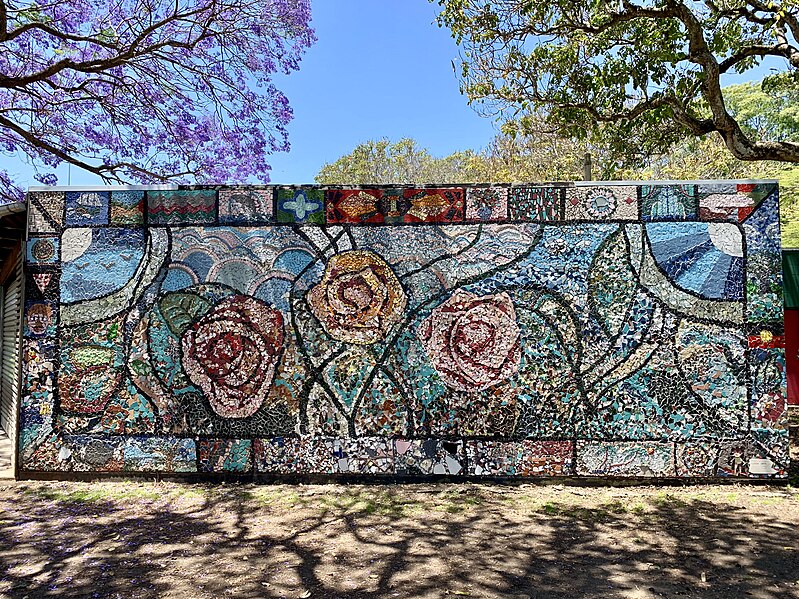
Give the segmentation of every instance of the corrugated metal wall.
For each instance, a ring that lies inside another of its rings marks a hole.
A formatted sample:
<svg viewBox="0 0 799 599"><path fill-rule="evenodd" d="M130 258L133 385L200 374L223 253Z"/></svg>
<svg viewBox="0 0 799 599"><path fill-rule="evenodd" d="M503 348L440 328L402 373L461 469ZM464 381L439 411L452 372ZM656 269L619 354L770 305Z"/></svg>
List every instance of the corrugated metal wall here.
<svg viewBox="0 0 799 599"><path fill-rule="evenodd" d="M19 387L20 345L21 338L20 331L23 284L22 263L22 256L20 251L15 258L17 262L11 275L3 286L2 303L0 314L2 329L2 343L0 347L0 427L14 440L16 433L16 424Z"/></svg>

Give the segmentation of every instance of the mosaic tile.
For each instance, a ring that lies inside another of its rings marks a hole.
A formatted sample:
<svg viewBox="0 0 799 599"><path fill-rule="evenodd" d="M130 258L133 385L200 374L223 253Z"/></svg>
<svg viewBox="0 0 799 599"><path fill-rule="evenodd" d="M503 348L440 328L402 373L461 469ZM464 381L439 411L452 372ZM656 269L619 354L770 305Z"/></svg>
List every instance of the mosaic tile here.
<svg viewBox="0 0 799 599"><path fill-rule="evenodd" d="M750 214L759 202L750 191L750 186L746 186L740 191L735 183L710 185L704 184L698 186L699 216L700 220L717 220L742 221Z"/></svg>
<svg viewBox="0 0 799 599"><path fill-rule="evenodd" d="M419 189L404 189L404 199L411 204L402 221L408 223L455 223L462 222L464 218L464 189L456 188L449 189L445 188L423 188Z"/></svg>
<svg viewBox="0 0 799 599"><path fill-rule="evenodd" d="M253 466L252 449L252 441L247 439L241 440L201 440L197 442L198 466L198 472L229 472L242 473L251 471Z"/></svg>
<svg viewBox="0 0 799 599"><path fill-rule="evenodd" d="M85 226L106 225L109 221L109 212L110 192L96 191L89 192L66 192L66 218L65 222L66 226Z"/></svg>
<svg viewBox="0 0 799 599"><path fill-rule="evenodd" d="M785 476L788 465L778 190L771 184L722 182L673 185L324 188L320 187L147 190L146 195L120 190L31 197L33 235L27 242L20 412L20 464L23 472L227 472L263 476L301 475L432 476ZM58 222L62 198L68 222Z"/></svg>
<svg viewBox="0 0 799 599"><path fill-rule="evenodd" d="M58 308L56 303L46 300L26 300L23 321L23 336L32 338L45 337L54 337L56 333L56 328L58 317Z"/></svg>
<svg viewBox="0 0 799 599"><path fill-rule="evenodd" d="M477 476L563 476L573 474L573 443L569 441L532 441L526 440L518 442L484 441L469 441L467 445L468 473Z"/></svg>
<svg viewBox="0 0 799 599"><path fill-rule="evenodd" d="M676 443L676 475L683 477L710 477L715 476L719 458L719 443L711 441L698 441L698 442Z"/></svg>
<svg viewBox="0 0 799 599"><path fill-rule="evenodd" d="M509 191L508 207L510 219L515 221L519 220L526 221L556 221L564 219L564 207L563 200L564 188L556 187L512 187Z"/></svg>
<svg viewBox="0 0 799 599"><path fill-rule="evenodd" d="M674 447L673 443L643 442L630 443L618 442L590 442L585 441L577 443L577 462L576 469L578 475L595 476L629 476L652 477L666 477L675 475L674 452Z"/></svg>
<svg viewBox="0 0 799 599"><path fill-rule="evenodd" d="M747 321L754 322L782 321L783 315L782 277L779 213L779 195L775 191L757 207L746 219L743 224L747 253L746 276L747 308Z"/></svg>
<svg viewBox="0 0 799 599"><path fill-rule="evenodd" d="M355 439L336 439L333 443L333 453L335 461L335 472L341 474L389 474L394 472L394 449L392 439L362 437Z"/></svg>
<svg viewBox="0 0 799 599"><path fill-rule="evenodd" d="M738 226L730 223L687 223L678 225L671 223L650 223L645 226L653 256L659 268L681 288L707 299L739 301L743 299L744 259L743 235Z"/></svg>
<svg viewBox="0 0 799 599"><path fill-rule="evenodd" d="M120 437L101 437L94 435L70 435L64 437L63 442L59 450L59 461L62 462L61 469L79 472L90 472L100 470L108 472L120 472L125 470L124 453L125 440Z"/></svg>
<svg viewBox="0 0 799 599"><path fill-rule="evenodd" d="M26 300L48 300L54 302L58 302L59 298L60 276L60 271L57 267L51 266L29 265L26 270Z"/></svg>
<svg viewBox="0 0 799 599"><path fill-rule="evenodd" d="M638 216L638 188L633 186L584 186L568 188L566 192L565 215L565 220L636 220Z"/></svg>
<svg viewBox="0 0 799 599"><path fill-rule="evenodd" d="M412 223L424 222L431 223L462 222L463 218L464 190L458 189L422 188L424 189L392 188L379 189L359 188L357 189L335 189L326 191L326 199L327 223L332 224L361 224L366 225Z"/></svg>
<svg viewBox="0 0 799 599"><path fill-rule="evenodd" d="M645 185L641 187L641 218L646 221L678 221L695 220L698 211L697 186L690 184L683 185Z"/></svg>
<svg viewBox="0 0 799 599"><path fill-rule="evenodd" d="M396 460L396 473L407 475L462 475L466 473L466 453L463 441L444 441L435 439L415 440L404 440L398 439L394 441Z"/></svg>
<svg viewBox="0 0 799 599"><path fill-rule="evenodd" d="M42 339L23 339L21 348L22 390L19 412L19 432L18 445L20 453L20 461L23 461L33 453L38 445L44 441L52 430L52 426L55 377L55 365L56 351L52 340Z"/></svg>
<svg viewBox="0 0 799 599"><path fill-rule="evenodd" d="M788 433L787 427L783 429L761 428L753 428L751 435L751 451L747 465L749 476L756 478L784 478L787 474L790 464Z"/></svg>
<svg viewBox="0 0 799 599"><path fill-rule="evenodd" d="M178 225L213 224L217 214L217 194L216 190L200 189L190 190L160 190L147 192L148 216L148 223L152 225Z"/></svg>
<svg viewBox="0 0 799 599"><path fill-rule="evenodd" d="M508 189L500 187L494 188L490 187L482 188L473 187L475 188L468 188L466 194L466 220L474 222L489 221L504 221L508 219Z"/></svg>
<svg viewBox="0 0 799 599"><path fill-rule="evenodd" d="M736 183L736 192L740 194L747 194L754 200L755 205L759 205L762 201L777 190L777 183Z"/></svg>
<svg viewBox="0 0 799 599"><path fill-rule="evenodd" d="M327 223L332 224L378 224L388 222L401 222L410 207L410 202L404 199L402 189L336 189L326 191L326 205Z"/></svg>
<svg viewBox="0 0 799 599"><path fill-rule="evenodd" d="M36 237L28 240L26 247L26 262L36 264L56 264L59 259L59 242L58 238L50 237Z"/></svg>
<svg viewBox="0 0 799 599"><path fill-rule="evenodd" d="M65 196L65 192L30 192L27 197L28 201L29 219L28 231L32 234L37 234L58 233L64 224Z"/></svg>
<svg viewBox="0 0 799 599"><path fill-rule="evenodd" d="M112 191L110 199L110 223L113 225L143 225L145 216L145 191L129 190L127 191Z"/></svg>
<svg viewBox="0 0 799 599"><path fill-rule="evenodd" d="M123 323L120 318L107 321L83 325L70 329L63 330L61 334L62 346L60 354L58 378L59 400L60 409L66 412L85 414L98 414L103 412L123 379L124 373L125 353Z"/></svg>
<svg viewBox="0 0 799 599"><path fill-rule="evenodd" d="M253 444L256 472L264 474L332 474L336 472L337 460L334 454L334 440L329 438L287 437L277 437L266 439L256 439Z"/></svg>
<svg viewBox="0 0 799 599"><path fill-rule="evenodd" d="M258 189L237 188L219 190L219 218L220 224L242 225L265 224L274 222L274 189Z"/></svg>
<svg viewBox="0 0 799 599"><path fill-rule="evenodd" d="M71 423L81 425L85 423L82 430L95 430L100 434L129 435L139 436L157 434L159 430L156 414L151 403L128 379L124 377L106 404L99 422L95 421L97 417L91 414L82 419L74 413L68 416L62 413L64 429L68 429Z"/></svg>
<svg viewBox="0 0 799 599"><path fill-rule="evenodd" d="M750 348L748 353L749 371L751 378L751 407L750 412L753 426L760 428L787 428L787 388L785 354L784 348L758 348Z"/></svg>
<svg viewBox="0 0 799 599"><path fill-rule="evenodd" d="M65 303L73 303L109 295L127 285L137 271L144 256L146 235L143 229L123 228L106 228L100 229L78 228L69 228L64 231L61 238L61 301Z"/></svg>
<svg viewBox="0 0 799 599"><path fill-rule="evenodd" d="M134 472L196 472L196 447L194 439L184 439L157 437L125 437L124 441L123 454L124 470Z"/></svg>
<svg viewBox="0 0 799 599"><path fill-rule="evenodd" d="M278 188L276 192L277 221L285 223L302 223L325 224L325 195L324 190L308 188L292 189Z"/></svg>

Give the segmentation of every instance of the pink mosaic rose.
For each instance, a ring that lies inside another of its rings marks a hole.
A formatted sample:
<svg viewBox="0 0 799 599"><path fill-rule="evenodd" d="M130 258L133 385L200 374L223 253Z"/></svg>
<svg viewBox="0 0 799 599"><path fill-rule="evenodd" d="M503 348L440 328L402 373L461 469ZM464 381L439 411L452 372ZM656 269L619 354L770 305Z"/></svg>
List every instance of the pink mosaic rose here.
<svg viewBox="0 0 799 599"><path fill-rule="evenodd" d="M511 299L506 292L482 297L459 289L446 301L433 310L429 317L422 322L419 336L433 365L446 385L460 391L479 391L497 384L518 372L521 360L520 331L516 321L516 313Z"/></svg>
<svg viewBox="0 0 799 599"><path fill-rule="evenodd" d="M267 396L275 375L284 341L283 318L279 311L251 297L237 294L224 299L187 329L181 340L183 356L182 364L191 382L201 388L213 409L219 416L227 418L243 418L251 416L260 408Z"/></svg>
<svg viewBox="0 0 799 599"><path fill-rule="evenodd" d="M387 263L375 253L368 251L347 251L333 256L327 264L323 278L306 296L312 312L332 338L343 342L364 345L372 344L385 339L389 329L400 320L407 303L407 299L399 281Z"/></svg>

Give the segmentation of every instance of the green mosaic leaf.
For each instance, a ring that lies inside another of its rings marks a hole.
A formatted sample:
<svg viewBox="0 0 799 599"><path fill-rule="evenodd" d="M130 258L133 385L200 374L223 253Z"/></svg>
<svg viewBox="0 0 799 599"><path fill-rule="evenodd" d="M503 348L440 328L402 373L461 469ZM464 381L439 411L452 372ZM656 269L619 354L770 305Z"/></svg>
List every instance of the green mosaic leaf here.
<svg viewBox="0 0 799 599"><path fill-rule="evenodd" d="M636 287L636 277L629 264L628 252L622 228L608 237L600 246L594 257L588 279L591 309L600 324L609 336L617 336L626 320L629 306L635 295Z"/></svg>
<svg viewBox="0 0 799 599"><path fill-rule="evenodd" d="M137 359L130 362L130 369L136 374L142 376L148 375L152 371L148 364L144 360Z"/></svg>
<svg viewBox="0 0 799 599"><path fill-rule="evenodd" d="M180 338L194 321L208 312L212 305L210 301L195 294L189 293L171 293L162 298L159 304L159 308L171 332Z"/></svg>
<svg viewBox="0 0 799 599"><path fill-rule="evenodd" d="M109 366L113 363L114 357L114 350L105 347L92 345L87 345L74 348L70 353L70 360L73 364L82 369L86 369L99 366Z"/></svg>

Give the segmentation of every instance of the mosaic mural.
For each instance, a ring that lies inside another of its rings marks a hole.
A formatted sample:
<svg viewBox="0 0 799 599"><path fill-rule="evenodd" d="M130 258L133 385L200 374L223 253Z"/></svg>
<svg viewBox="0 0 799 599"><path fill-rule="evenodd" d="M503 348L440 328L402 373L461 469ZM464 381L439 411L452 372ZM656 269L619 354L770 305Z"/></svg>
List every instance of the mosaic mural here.
<svg viewBox="0 0 799 599"><path fill-rule="evenodd" d="M684 184L338 188L304 187L231 187L31 193L19 444L21 472L132 472L421 476L784 476L788 465L777 184L721 182Z"/></svg>

